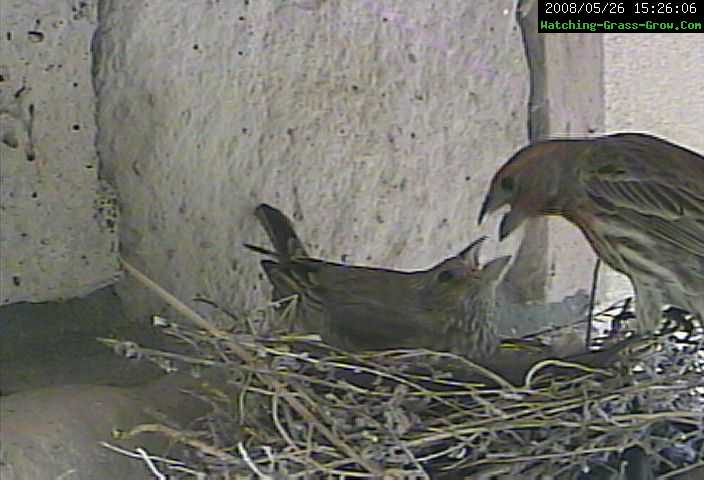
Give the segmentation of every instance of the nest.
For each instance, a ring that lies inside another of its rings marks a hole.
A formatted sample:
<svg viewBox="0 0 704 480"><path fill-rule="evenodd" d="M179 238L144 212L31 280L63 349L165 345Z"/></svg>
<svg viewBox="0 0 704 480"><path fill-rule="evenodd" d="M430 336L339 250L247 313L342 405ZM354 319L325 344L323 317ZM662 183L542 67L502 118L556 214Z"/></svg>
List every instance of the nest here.
<svg viewBox="0 0 704 480"><path fill-rule="evenodd" d="M670 334L634 341L619 352L619 360L606 368L554 360L543 360L529 366L521 382L511 382L489 369L452 354L418 350L403 350L356 354L334 350L312 337L223 331L171 298L199 327L164 324L164 331L189 345L189 354L144 349L133 345L131 351L170 370L199 372L216 369L226 376L225 388L212 385L193 393L211 404L211 413L181 431L165 425L138 426L126 435L156 430L187 449L187 455L177 461L141 453L139 458L173 478L473 478L577 479L586 472L620 473L630 464L622 460L624 452L640 452L655 469L660 479L670 478L704 464L703 340L691 335L688 343L675 342ZM273 306L260 310L240 324L265 324L276 316Z"/></svg>

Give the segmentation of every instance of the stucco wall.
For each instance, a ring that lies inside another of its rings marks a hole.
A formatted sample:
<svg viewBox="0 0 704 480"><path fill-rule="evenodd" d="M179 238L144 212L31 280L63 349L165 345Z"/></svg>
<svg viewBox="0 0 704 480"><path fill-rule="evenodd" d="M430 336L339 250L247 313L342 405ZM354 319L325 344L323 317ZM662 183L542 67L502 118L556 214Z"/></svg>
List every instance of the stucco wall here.
<svg viewBox="0 0 704 480"><path fill-rule="evenodd" d="M39 1L11 3L12 57L3 63L3 116L3 168L3 200L3 254L3 291L16 290L3 301L35 300L79 295L112 280L117 262L115 198L106 184L97 182L97 171L120 190L122 254L185 301L200 294L232 307L249 307L262 301L261 289L268 290L254 255L240 247L242 242L263 242L263 235L250 213L258 202L269 202L292 214L312 252L328 259L401 268L424 268L455 252L485 232L495 239L497 219L477 228L477 210L495 168L529 140L529 83L541 77L542 97L550 100L548 133L585 131L599 113L591 77L600 75L599 63L579 63L584 55L599 55L592 37L577 35L560 39L544 35L541 58L529 71L514 1L388 1L216 2L111 0L81 3ZM534 231L539 241L526 251L506 289L511 299L543 299L546 284L553 301L585 285L588 278L584 260L569 253L575 235L553 230L547 243L545 226ZM128 280L120 286L133 318L159 309L151 294ZM520 234L499 246L495 241L485 248L485 256L516 252ZM527 295L512 297L530 278L538 288ZM52 292L53 297L37 295L27 284ZM97 131L95 126L93 81L97 92ZM524 30L525 38L540 38L532 29Z"/></svg>
<svg viewBox="0 0 704 480"><path fill-rule="evenodd" d="M241 242L262 242L264 237L251 214L256 204L266 200L293 215L312 251L329 259L406 268L423 268L456 251L485 231L495 235L496 224L476 228L478 206L496 166L527 141L527 67L512 0L469 2L459 0L375 2L146 2L124 0L104 2L97 45L96 84L100 101L98 146L107 174L122 192L122 254L182 299L201 293L227 306L250 306L264 299L256 290L264 286L256 256L241 248ZM142 314L155 307L143 302L152 297L126 281L122 291ZM510 252L511 243L500 246Z"/></svg>
<svg viewBox="0 0 704 480"><path fill-rule="evenodd" d="M523 26L526 48L530 69L531 98L528 106L530 114L530 136L532 141L558 137L582 137L600 133L604 129L603 79L603 47L601 34L537 34L538 2L522 2L524 9ZM561 301L564 296L573 293L575 289L589 290L592 280L593 266L596 258L584 236L577 228L561 218L545 217L532 221L525 229L525 239L519 252L528 260L515 264L511 272L517 270L521 277L531 275L543 278L546 300Z"/></svg>

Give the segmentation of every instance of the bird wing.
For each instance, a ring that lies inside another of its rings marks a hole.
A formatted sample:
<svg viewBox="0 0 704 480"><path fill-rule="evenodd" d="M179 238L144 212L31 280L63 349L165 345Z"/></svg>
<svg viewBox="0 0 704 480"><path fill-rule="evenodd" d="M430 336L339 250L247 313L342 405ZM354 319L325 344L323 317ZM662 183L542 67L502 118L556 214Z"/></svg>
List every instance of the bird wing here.
<svg viewBox="0 0 704 480"><path fill-rule="evenodd" d="M428 338L430 328L418 320L425 314L418 303L422 273L411 274L383 269L347 266L325 263L311 278L312 296L321 302L327 314L327 324L323 329L324 340L336 345L353 350L412 347L421 347L424 341L418 339Z"/></svg>
<svg viewBox="0 0 704 480"><path fill-rule="evenodd" d="M326 309L329 313L327 331L333 337L331 342L353 350L368 350L398 348L427 348L434 341L436 334L432 329L432 325L425 326L418 321L417 313L407 306L381 301L377 299L367 297L363 298L326 296Z"/></svg>
<svg viewBox="0 0 704 480"><path fill-rule="evenodd" d="M604 138L602 143L597 143L589 153L589 160L580 173L580 178L588 196L604 208L614 211L631 211L635 213L631 218L640 218L649 223L643 226L651 233L697 256L704 257L704 158L690 151L649 136L632 134Z"/></svg>
<svg viewBox="0 0 704 480"><path fill-rule="evenodd" d="M329 262L322 262L312 279L332 297L339 295L368 300L375 300L384 303L406 303L419 287L421 272L406 272L380 268L346 265Z"/></svg>

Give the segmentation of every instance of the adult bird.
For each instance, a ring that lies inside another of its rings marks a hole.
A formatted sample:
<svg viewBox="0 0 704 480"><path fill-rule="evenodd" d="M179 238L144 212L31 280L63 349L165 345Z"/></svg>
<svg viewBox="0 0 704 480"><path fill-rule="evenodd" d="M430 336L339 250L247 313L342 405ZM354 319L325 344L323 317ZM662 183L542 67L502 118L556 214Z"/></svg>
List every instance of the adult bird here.
<svg viewBox="0 0 704 480"><path fill-rule="evenodd" d="M546 140L524 147L507 161L495 174L480 211L479 222L488 214L506 205L511 206L500 222L500 239L505 238L530 217L549 215L562 216L581 230L599 257L610 266L630 277L636 296L636 328L640 333L655 330L661 317L661 310L666 303L682 308L702 317L704 313L704 156L658 137L640 133L618 133L594 138Z"/></svg>
<svg viewBox="0 0 704 480"><path fill-rule="evenodd" d="M475 241L457 255L446 259L426 270L403 271L335 263L309 257L291 222L279 209L261 203L254 212L269 236L274 250L246 244L249 248L272 258L260 262L274 288L274 299L297 295L296 315L306 330L318 333L327 344L349 351L407 348L423 348L456 353L472 358L485 358L499 345L499 339L494 321L495 287L510 260L509 256L497 258L482 266L479 262L479 251L484 238Z"/></svg>

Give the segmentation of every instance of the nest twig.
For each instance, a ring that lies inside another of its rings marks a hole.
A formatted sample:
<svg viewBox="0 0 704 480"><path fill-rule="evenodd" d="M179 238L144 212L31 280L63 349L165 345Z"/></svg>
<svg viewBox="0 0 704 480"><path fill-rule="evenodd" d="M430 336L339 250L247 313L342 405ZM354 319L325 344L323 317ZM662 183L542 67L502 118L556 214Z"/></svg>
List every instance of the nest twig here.
<svg viewBox="0 0 704 480"><path fill-rule="evenodd" d="M625 359L618 367L600 368L548 360L532 367L522 384L515 385L494 372L452 354L422 350L401 350L356 354L338 351L308 336L238 334L221 331L127 265L127 269L192 320L196 328L169 326L165 330L187 343L194 353L187 355L130 346L140 356L177 369L195 365L225 369L231 377L235 394L212 390L204 393L213 406L213 412L187 433L157 425L137 426L130 434L148 431L161 433L192 450L188 471L205 473L210 478L239 478L253 475L262 478L454 478L463 475L473 478L575 478L580 471L598 468L619 471L618 454L631 446L641 446L654 460L661 478L667 478L704 461L704 404L702 400L702 342L682 348L664 337L652 340L653 346ZM152 463L168 470L170 464L153 456ZM125 346L121 342L102 340L114 346Z"/></svg>

